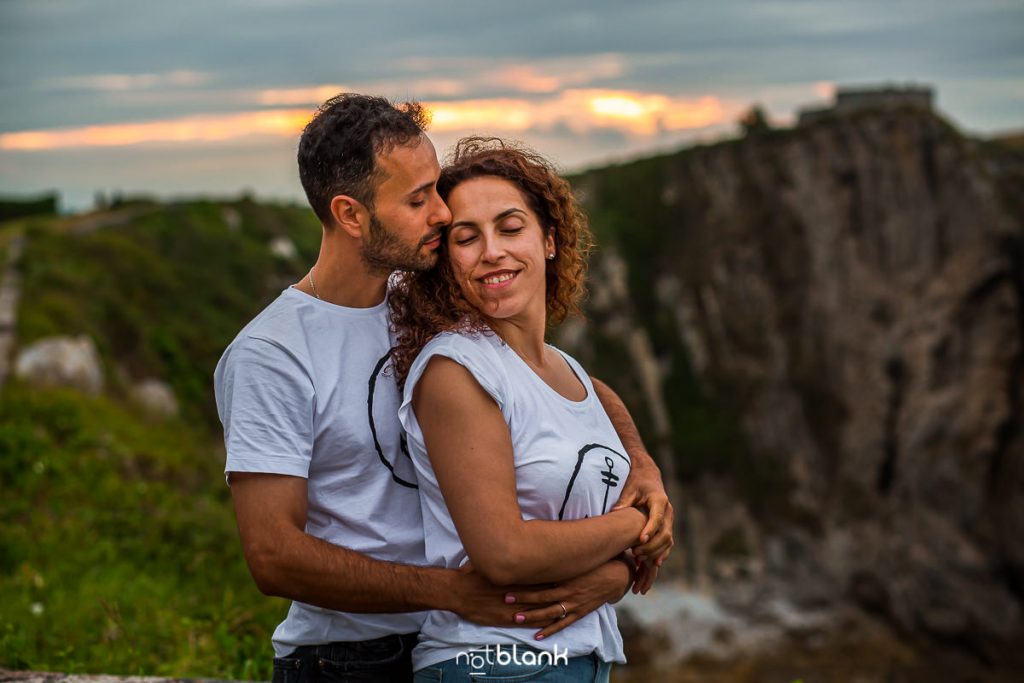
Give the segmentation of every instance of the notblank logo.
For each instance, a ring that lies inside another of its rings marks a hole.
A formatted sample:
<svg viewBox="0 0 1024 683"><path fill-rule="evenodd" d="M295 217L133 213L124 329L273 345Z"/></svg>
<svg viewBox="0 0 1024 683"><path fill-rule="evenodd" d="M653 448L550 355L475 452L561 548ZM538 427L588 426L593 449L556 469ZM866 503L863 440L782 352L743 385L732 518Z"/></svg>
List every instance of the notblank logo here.
<svg viewBox="0 0 1024 683"><path fill-rule="evenodd" d="M456 655L456 664L466 664L470 669L469 675L477 679L486 679L489 668L494 665L505 666L513 665L524 666L549 666L568 665L568 650L564 649L559 653L559 646L555 643L553 651L540 651L527 647L520 649L517 644L506 645L496 644L476 648Z"/></svg>

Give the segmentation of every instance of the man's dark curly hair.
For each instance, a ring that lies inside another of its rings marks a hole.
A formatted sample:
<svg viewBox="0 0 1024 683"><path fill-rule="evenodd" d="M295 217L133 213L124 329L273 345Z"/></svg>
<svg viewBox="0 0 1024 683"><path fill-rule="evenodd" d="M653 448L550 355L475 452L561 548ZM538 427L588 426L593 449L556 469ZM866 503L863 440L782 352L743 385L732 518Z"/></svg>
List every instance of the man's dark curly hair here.
<svg viewBox="0 0 1024 683"><path fill-rule="evenodd" d="M539 221L542 229L554 234L555 257L545 262L545 306L548 324L557 324L571 314L580 315L579 301L583 294L588 255L592 246L592 237L587 220L569 184L544 157L513 142L491 137L470 137L460 140L442 170L437 188L445 202L457 185L475 178L492 177L507 180L518 189ZM396 378L402 386L415 358L430 339L441 331L456 330L471 334L489 330L485 316L466 299L451 267L446 230L438 250L439 258L436 268L403 274L394 279L388 297L397 343L392 352L392 362Z"/></svg>
<svg viewBox="0 0 1024 683"><path fill-rule="evenodd" d="M385 98L349 93L342 93L324 102L302 132L297 155L300 179L310 205L323 224L328 226L334 224L330 206L333 197L341 194L350 196L372 209L375 189L380 175L377 159L397 146L409 144L425 131L429 121L429 113L419 104L413 101L396 106Z"/></svg>

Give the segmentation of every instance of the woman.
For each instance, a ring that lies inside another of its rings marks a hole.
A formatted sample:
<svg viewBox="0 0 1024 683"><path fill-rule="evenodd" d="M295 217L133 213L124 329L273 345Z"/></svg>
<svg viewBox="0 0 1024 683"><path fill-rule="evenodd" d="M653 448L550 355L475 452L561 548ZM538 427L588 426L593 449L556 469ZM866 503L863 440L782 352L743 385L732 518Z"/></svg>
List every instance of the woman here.
<svg viewBox="0 0 1024 683"><path fill-rule="evenodd" d="M486 577L497 584L530 584L561 581L594 569L634 545L647 518L637 507L610 511L630 463L585 371L570 357L544 342L547 324L578 310L589 237L585 220L567 183L539 156L493 139L470 138L460 142L449 165L442 172L437 188L452 210L453 221L443 238L438 268L401 277L388 297L399 339L393 364L405 393L400 415L420 484L428 562L456 568L468 560ZM605 604L580 619L562 604L563 616L579 620L539 644L531 629L480 627L441 610L429 613L413 657L417 680L606 680L611 662L625 660L612 606ZM642 548L651 573L672 546L670 538ZM544 656L531 648L543 644Z"/></svg>

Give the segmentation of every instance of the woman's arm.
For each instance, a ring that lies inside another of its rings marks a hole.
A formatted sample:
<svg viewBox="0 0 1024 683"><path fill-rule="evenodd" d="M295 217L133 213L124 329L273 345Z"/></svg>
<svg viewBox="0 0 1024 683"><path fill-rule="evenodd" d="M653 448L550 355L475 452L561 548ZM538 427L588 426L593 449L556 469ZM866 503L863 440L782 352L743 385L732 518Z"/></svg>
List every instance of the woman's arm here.
<svg viewBox="0 0 1024 683"><path fill-rule="evenodd" d="M499 585L560 581L590 571L634 544L647 519L643 511L630 507L589 519L569 521L523 520L518 503L510 431L498 407L465 367L442 356L432 358L413 392L413 406L440 487L460 537L473 565L489 580Z"/></svg>

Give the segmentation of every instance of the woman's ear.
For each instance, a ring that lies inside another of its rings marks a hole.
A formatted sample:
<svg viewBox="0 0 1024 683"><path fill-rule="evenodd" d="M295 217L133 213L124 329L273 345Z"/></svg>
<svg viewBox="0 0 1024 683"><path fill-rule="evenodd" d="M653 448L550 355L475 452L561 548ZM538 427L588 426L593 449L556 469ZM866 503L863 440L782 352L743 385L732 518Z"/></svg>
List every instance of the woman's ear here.
<svg viewBox="0 0 1024 683"><path fill-rule="evenodd" d="M354 238L361 239L364 235L364 227L363 218L368 216L368 212L365 206L357 200L347 195L336 195L331 200L330 209L336 226Z"/></svg>
<svg viewBox="0 0 1024 683"><path fill-rule="evenodd" d="M545 251L545 255L548 260L554 260L556 253L555 238L554 229L547 229L544 245Z"/></svg>

